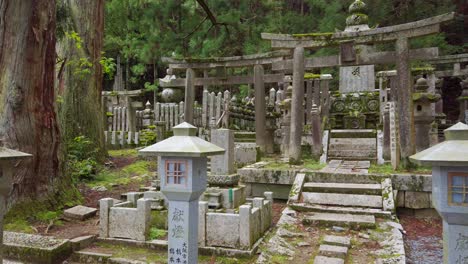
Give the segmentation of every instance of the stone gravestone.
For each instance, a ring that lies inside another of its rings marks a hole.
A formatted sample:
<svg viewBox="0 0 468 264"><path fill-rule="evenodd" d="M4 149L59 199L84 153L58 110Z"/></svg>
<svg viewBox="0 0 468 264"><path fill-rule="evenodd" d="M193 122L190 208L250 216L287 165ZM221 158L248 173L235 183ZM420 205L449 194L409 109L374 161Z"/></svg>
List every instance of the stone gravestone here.
<svg viewBox="0 0 468 264"><path fill-rule="evenodd" d="M341 93L352 93L368 91L374 91L375 87L375 82L374 65L361 65L357 66L341 67L340 70L340 82L339 89Z"/></svg>
<svg viewBox="0 0 468 264"><path fill-rule="evenodd" d="M234 131L227 129L211 129L211 143L212 143L224 149L225 149L225 154L211 157L211 173L208 177L208 184L216 186L233 186L238 184L239 179L239 175L235 174L234 161L235 161L234 152L235 145L234 144Z"/></svg>
<svg viewBox="0 0 468 264"><path fill-rule="evenodd" d="M400 151L398 131L399 131L398 124L398 114L396 111L396 103L394 102L390 102L388 103L389 107L390 127L390 143L391 161L393 169L397 169L399 165L400 157Z"/></svg>

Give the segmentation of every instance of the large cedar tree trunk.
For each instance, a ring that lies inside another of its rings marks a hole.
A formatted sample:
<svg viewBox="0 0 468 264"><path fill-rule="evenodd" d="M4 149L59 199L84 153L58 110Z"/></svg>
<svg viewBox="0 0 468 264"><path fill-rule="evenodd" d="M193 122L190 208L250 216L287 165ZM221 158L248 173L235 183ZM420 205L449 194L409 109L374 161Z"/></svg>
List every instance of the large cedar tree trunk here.
<svg viewBox="0 0 468 264"><path fill-rule="evenodd" d="M85 136L91 140L94 146L98 151L98 159L103 159L105 154L103 112L101 101L101 96L103 77L102 67L100 63L103 44L104 18L104 0L60 0L61 7L66 11L62 12L66 17L62 22L66 25L62 26L68 35L75 31L78 35L80 40L65 36L57 43L58 55L62 62L61 69L58 73L58 93L63 100L59 107L59 113L63 142L69 142L78 136ZM80 65L79 61L88 61L88 65Z"/></svg>
<svg viewBox="0 0 468 264"><path fill-rule="evenodd" d="M55 48L56 38L55 5L54 1L46 0L0 0L0 136L7 147L33 154L33 158L21 161L16 165L13 190L10 199L10 204L23 198L44 196L54 190L55 186L61 182L62 176L60 153L61 144L59 127L54 106L56 98L54 94L54 69L56 61Z"/></svg>

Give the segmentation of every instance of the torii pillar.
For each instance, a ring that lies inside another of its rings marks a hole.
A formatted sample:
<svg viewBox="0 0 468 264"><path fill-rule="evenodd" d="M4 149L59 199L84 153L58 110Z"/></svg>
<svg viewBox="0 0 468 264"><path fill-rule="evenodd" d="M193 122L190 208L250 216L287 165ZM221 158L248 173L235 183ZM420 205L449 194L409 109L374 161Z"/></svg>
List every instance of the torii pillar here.
<svg viewBox="0 0 468 264"><path fill-rule="evenodd" d="M304 98L304 74L305 68L304 47L297 47L294 49L293 62L293 88L292 97L291 118L290 135L289 158L289 162L293 164L299 163L301 158L301 144L303 128L304 112L304 108L303 104Z"/></svg>

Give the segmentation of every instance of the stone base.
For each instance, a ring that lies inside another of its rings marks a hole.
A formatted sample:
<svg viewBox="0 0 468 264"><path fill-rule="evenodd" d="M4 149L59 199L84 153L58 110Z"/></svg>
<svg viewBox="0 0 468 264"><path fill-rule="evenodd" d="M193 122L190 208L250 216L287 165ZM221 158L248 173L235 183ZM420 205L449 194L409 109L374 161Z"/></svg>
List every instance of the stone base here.
<svg viewBox="0 0 468 264"><path fill-rule="evenodd" d="M233 174L229 175L208 175L207 180L208 184L211 186L237 186L239 182L240 178L241 177L237 174Z"/></svg>

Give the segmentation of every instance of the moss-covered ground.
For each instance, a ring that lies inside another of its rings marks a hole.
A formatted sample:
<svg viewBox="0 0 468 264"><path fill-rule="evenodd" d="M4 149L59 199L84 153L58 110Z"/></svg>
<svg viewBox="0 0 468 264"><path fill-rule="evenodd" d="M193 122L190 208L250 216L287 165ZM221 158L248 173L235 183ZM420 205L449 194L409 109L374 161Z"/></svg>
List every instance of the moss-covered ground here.
<svg viewBox="0 0 468 264"><path fill-rule="evenodd" d="M430 167L418 166L413 167L409 169L407 169L400 167L395 170L393 168L391 164L382 164L384 165L371 164L369 171L370 174L382 174L386 175L397 174L432 174L431 169Z"/></svg>

